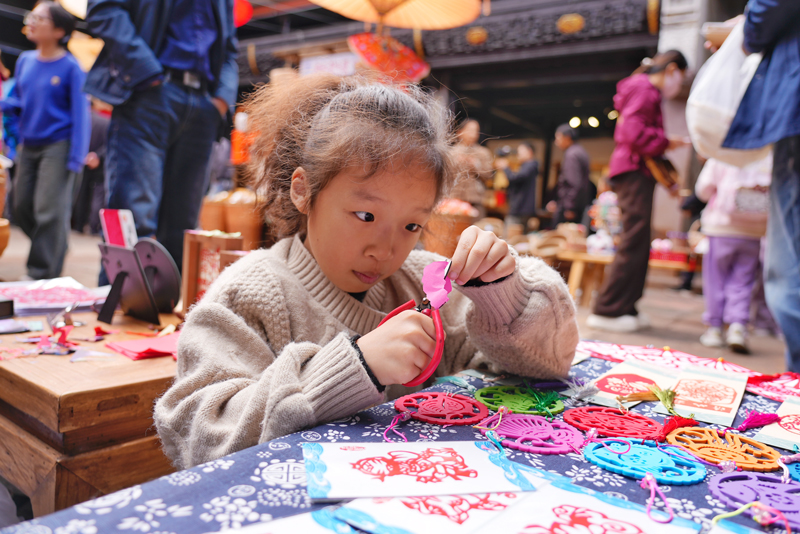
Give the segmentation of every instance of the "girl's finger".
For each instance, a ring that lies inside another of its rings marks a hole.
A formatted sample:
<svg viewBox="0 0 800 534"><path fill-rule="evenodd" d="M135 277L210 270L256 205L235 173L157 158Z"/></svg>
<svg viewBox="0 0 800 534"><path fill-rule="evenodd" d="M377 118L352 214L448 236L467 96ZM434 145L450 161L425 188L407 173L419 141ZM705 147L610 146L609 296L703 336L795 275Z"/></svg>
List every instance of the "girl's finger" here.
<svg viewBox="0 0 800 534"><path fill-rule="evenodd" d="M480 277L482 281L488 283L513 274L516 267L516 260L510 254L503 258L494 266L488 270Z"/></svg>
<svg viewBox="0 0 800 534"><path fill-rule="evenodd" d="M476 271L483 261L491 249L495 241L498 239L493 233L481 231L470 251L465 265L458 278L457 283L462 285L475 277Z"/></svg>
<svg viewBox="0 0 800 534"><path fill-rule="evenodd" d="M507 255L509 255L507 242L498 239L493 244L483 261L473 274L472 278L479 278L483 279L482 276L491 269L501 260Z"/></svg>
<svg viewBox="0 0 800 534"><path fill-rule="evenodd" d="M462 232L454 254L453 253L451 269L448 276L452 280L458 280L459 277L466 263L469 253L477 239L480 229L475 226L471 226Z"/></svg>

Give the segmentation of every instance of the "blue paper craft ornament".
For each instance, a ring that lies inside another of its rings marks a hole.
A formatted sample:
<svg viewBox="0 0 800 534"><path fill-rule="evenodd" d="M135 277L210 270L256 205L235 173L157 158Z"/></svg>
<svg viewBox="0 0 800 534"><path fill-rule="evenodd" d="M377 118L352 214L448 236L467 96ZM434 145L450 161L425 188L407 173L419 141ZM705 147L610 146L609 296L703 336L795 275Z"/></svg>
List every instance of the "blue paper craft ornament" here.
<svg viewBox="0 0 800 534"><path fill-rule="evenodd" d="M642 479L647 472L651 473L659 484L674 485L689 485L698 483L704 480L706 475L705 467L686 456L679 456L681 451L671 450L672 454L668 454L658 449L653 441L648 441L644 443L621 439L615 439L614 441L596 442L589 443L583 451L586 459L592 463L615 473L636 479ZM628 442L631 446L630 451L624 454L617 454L625 451Z"/></svg>
<svg viewBox="0 0 800 534"><path fill-rule="evenodd" d="M795 463L787 465L791 477L796 480L800 482L800 462L795 462Z"/></svg>

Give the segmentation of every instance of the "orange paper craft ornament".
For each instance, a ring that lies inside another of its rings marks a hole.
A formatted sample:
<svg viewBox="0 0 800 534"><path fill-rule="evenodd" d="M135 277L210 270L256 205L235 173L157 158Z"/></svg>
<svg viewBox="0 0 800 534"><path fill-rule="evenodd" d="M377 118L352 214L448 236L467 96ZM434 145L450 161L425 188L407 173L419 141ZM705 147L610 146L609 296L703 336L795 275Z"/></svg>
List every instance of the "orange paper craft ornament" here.
<svg viewBox="0 0 800 534"><path fill-rule="evenodd" d="M778 451L753 439L728 431L721 435L716 429L699 427L678 428L667 436L668 443L685 447L702 459L715 464L725 461L734 461L737 467L744 470L765 472L775 470L779 468L777 461L781 455Z"/></svg>

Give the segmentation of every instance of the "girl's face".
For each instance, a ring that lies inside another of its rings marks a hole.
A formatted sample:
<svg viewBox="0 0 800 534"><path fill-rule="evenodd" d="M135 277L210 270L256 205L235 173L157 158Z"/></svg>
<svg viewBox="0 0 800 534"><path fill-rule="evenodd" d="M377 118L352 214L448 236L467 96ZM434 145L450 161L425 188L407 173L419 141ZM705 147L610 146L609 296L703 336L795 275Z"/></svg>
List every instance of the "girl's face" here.
<svg viewBox="0 0 800 534"><path fill-rule="evenodd" d="M64 30L59 28L55 28L48 6L41 4L34 8L34 10L26 16L24 20L26 37L32 42L38 45L39 44L51 42L57 42L64 37Z"/></svg>
<svg viewBox="0 0 800 534"><path fill-rule="evenodd" d="M293 178L293 197L298 208L308 216L305 244L326 276L339 288L349 293L364 292L398 270L418 241L422 230L431 215L436 194L435 177L427 170L411 165L399 163L364 179L365 172L358 166L347 167L330 182L318 195L312 208L304 209L298 203L294 194L296 189L304 189L305 172L298 168Z"/></svg>

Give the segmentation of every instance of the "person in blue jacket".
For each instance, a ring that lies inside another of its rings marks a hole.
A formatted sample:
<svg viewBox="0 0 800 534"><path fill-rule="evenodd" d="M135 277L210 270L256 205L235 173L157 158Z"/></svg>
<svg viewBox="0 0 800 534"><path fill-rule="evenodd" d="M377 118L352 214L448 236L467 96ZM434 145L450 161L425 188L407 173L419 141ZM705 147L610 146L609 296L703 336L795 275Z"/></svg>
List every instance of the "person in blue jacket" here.
<svg viewBox="0 0 800 534"><path fill-rule="evenodd" d="M89 142L89 103L82 89L85 77L77 61L65 48L75 26L74 18L60 5L50 1L42 1L25 17L26 37L36 45L36 50L23 52L18 58L15 69L16 82L5 101L0 104L4 112L19 115L19 145L17 149L17 170L13 186L12 219L32 241L27 262L27 277L31 279L55 278L60 275L68 245L73 185L82 168Z"/></svg>
<svg viewBox="0 0 800 534"><path fill-rule="evenodd" d="M110 126L106 158L107 208L132 210L138 236L153 236L165 246L181 269L184 230L195 228L206 186L206 169L221 121L235 102L238 90L237 47L233 17L233 0L89 0L86 20L91 33L105 42L104 47L89 73L85 85L86 92L114 106Z"/></svg>
<svg viewBox="0 0 800 534"><path fill-rule="evenodd" d="M787 364L789 371L800 372L800 0L750 0L745 12L744 43L747 53L763 53L763 58L743 98L723 146L742 149L758 148L774 143L773 179L770 191L770 210L767 234L768 244L765 265L765 288L768 305L785 336L787 345Z"/></svg>

